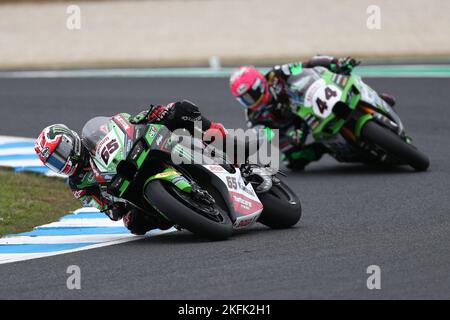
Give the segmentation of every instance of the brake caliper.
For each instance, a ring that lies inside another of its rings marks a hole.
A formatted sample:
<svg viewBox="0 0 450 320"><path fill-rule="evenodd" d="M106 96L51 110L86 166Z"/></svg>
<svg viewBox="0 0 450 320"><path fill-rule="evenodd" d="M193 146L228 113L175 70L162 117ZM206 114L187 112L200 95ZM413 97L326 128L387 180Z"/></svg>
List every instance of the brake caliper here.
<svg viewBox="0 0 450 320"><path fill-rule="evenodd" d="M255 190L258 193L264 193L268 191L272 188L273 182L275 182L273 175L268 168L248 165L244 165L242 169L241 169L244 176L247 180L253 183L257 184Z"/></svg>
<svg viewBox="0 0 450 320"><path fill-rule="evenodd" d="M193 183L191 194L193 199L197 201L201 202L207 205L211 205L211 206L215 204L215 199L205 190L199 187L198 185L194 184Z"/></svg>

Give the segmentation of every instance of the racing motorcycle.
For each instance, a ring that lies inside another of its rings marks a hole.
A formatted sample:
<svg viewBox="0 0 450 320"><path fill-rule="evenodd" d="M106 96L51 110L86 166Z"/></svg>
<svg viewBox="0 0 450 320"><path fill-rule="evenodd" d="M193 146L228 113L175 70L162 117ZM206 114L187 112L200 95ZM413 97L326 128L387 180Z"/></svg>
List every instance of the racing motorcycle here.
<svg viewBox="0 0 450 320"><path fill-rule="evenodd" d="M149 215L153 215L164 221L167 229L173 226L179 229L183 228L201 236L214 240L222 240L230 236L235 229L247 228L257 221L271 228L287 228L296 224L301 216L301 204L296 194L282 181L280 174L267 167L259 166L248 162L238 166L226 162L220 163L211 158L199 163L192 161L205 145L200 139L182 139L160 124L135 125L129 122L125 114L119 114L112 117L96 117L87 122L82 131L82 141L91 154L91 164L97 181L103 194L114 198L114 202L124 202L137 208ZM172 161L175 153L185 161ZM200 154L203 160L206 154Z"/></svg>
<svg viewBox="0 0 450 320"><path fill-rule="evenodd" d="M313 139L324 144L334 158L341 162L358 162L391 165L408 165L419 171L425 171L429 166L429 158L412 145L412 139L406 135L404 127L399 117L392 107L387 103L357 75L341 75L333 73L322 67L298 69L287 83L288 93L292 101L291 110L298 116L305 120L311 130Z"/></svg>

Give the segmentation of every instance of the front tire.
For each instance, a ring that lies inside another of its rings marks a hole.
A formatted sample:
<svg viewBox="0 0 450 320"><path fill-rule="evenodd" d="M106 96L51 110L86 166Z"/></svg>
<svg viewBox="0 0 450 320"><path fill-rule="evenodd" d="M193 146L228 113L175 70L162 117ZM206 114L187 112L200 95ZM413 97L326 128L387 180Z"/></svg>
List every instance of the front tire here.
<svg viewBox="0 0 450 320"><path fill-rule="evenodd" d="M300 201L297 195L284 183L280 180L280 184L274 184L268 192L258 195L264 207L260 217L257 221L273 229L282 229L294 226L301 218L302 210Z"/></svg>
<svg viewBox="0 0 450 320"><path fill-rule="evenodd" d="M192 204L189 206L189 194L182 191L172 184L161 180L153 180L145 188L144 194L146 199L154 208L160 212L172 222L190 231L195 234L202 236L211 240L224 240L231 236L233 230L231 221L227 213L216 204L211 209L217 216L217 220L208 217L199 209L196 210L195 202L192 198Z"/></svg>
<svg viewBox="0 0 450 320"><path fill-rule="evenodd" d="M368 141L378 146L390 155L404 163L409 165L417 171L426 171L430 165L429 158L413 146L409 144L396 134L388 129L383 127L374 121L368 121L361 130L361 136Z"/></svg>

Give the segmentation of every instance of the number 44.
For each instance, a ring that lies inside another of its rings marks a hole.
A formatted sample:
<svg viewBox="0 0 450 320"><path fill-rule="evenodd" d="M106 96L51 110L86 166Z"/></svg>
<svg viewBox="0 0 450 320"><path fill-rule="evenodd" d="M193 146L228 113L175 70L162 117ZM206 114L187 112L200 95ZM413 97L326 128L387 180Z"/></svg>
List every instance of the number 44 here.
<svg viewBox="0 0 450 320"><path fill-rule="evenodd" d="M324 101L319 98L316 99L316 103L319 110L322 115L327 109L328 111L328 106L327 102L332 98L337 96L337 92L333 90L329 87L326 87L325 90L325 97L327 101Z"/></svg>

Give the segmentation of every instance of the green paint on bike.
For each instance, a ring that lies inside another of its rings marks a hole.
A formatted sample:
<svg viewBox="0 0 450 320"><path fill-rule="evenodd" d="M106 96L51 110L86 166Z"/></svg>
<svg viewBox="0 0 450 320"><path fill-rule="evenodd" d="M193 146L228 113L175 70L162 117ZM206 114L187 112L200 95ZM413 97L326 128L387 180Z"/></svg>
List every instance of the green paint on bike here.
<svg viewBox="0 0 450 320"><path fill-rule="evenodd" d="M146 185L152 181L155 180L162 180L167 181L174 184L176 187L185 192L189 193L192 191L192 187L186 178L185 178L177 171L173 168L166 168L165 170L148 178L145 184Z"/></svg>

